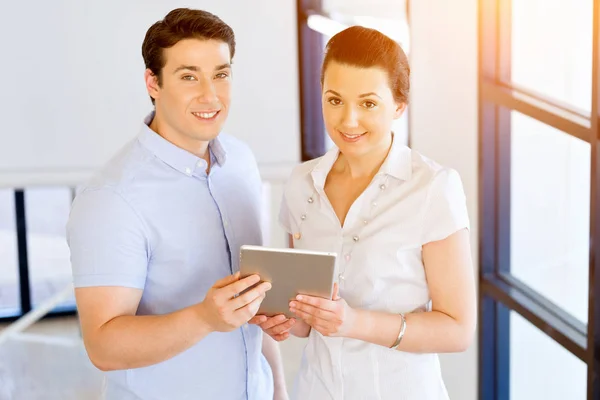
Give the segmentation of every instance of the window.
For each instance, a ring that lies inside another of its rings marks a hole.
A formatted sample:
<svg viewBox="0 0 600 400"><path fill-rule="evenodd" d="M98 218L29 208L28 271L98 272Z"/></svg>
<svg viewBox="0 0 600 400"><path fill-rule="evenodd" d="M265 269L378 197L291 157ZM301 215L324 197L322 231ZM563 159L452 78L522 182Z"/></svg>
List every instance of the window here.
<svg viewBox="0 0 600 400"><path fill-rule="evenodd" d="M15 209L15 198L14 191L10 189L0 189L0 318L14 315L20 312L21 305L20 298L18 271L19 273Z"/></svg>
<svg viewBox="0 0 600 400"><path fill-rule="evenodd" d="M302 162L321 156L334 145L324 127L321 108L320 72L324 49L328 40L338 32L352 25L360 25L378 30L396 40L409 56L409 36L407 12L407 2L400 0L380 0L368 2L353 0L297 0L298 18L298 43L300 67ZM403 143L409 144L408 106L403 116L393 124L393 130Z"/></svg>
<svg viewBox="0 0 600 400"><path fill-rule="evenodd" d="M600 171L599 138L599 81L598 23L592 16L600 12L600 2L579 0L567 3L557 0L495 0L480 3L480 65L479 69L480 171L480 396L481 400L560 399L600 399L600 334L600 277L595 265L600 261L600 200L597 183Z"/></svg>
<svg viewBox="0 0 600 400"><path fill-rule="evenodd" d="M34 187L25 189L0 189L0 261L0 320L12 320L20 317L42 302L60 291L72 281L68 247L65 238L65 229L72 198L72 190L68 187ZM75 313L75 304L73 296L53 310L49 315L68 315Z"/></svg>
<svg viewBox="0 0 600 400"><path fill-rule="evenodd" d="M72 277L70 263L70 253L66 240L65 229L72 199L72 190L67 187L42 187L25 189L25 203L27 230L28 260L32 302L34 307L63 289L72 282ZM74 306L74 298L70 298L65 305Z"/></svg>

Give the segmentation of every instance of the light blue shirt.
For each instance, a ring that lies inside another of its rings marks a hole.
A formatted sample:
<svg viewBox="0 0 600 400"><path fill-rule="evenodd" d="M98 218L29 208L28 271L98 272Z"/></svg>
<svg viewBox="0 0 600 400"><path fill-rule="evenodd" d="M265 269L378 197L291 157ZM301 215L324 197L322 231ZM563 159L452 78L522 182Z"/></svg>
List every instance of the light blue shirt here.
<svg viewBox="0 0 600 400"><path fill-rule="evenodd" d="M67 228L75 287L118 286L144 289L137 315L156 315L170 313L200 302L214 283L239 269L239 249L242 244L262 244L260 224L261 181L255 159L248 147L232 137L222 134L209 145L212 162L209 174L204 160L170 143L150 129L152 113L146 119L137 138L131 142L80 190L73 204ZM273 397L272 372L262 353L262 333L259 327L247 324L229 333L212 333L189 349L171 359L149 367L106 373L106 398L111 399L232 399L262 400Z"/></svg>

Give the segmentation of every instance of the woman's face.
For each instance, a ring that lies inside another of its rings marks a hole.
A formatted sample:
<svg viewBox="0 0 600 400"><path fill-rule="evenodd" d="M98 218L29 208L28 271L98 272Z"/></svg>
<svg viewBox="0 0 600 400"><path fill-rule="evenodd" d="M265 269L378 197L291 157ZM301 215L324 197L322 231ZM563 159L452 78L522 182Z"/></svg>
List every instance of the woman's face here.
<svg viewBox="0 0 600 400"><path fill-rule="evenodd" d="M388 76L386 71L377 67L363 68L346 65L335 62L331 62L327 67L324 76L322 92L323 115L326 128L331 139L345 156L358 156L368 153L372 150L390 145L391 128L393 121L401 116L405 108L405 104L396 102L389 84Z"/></svg>

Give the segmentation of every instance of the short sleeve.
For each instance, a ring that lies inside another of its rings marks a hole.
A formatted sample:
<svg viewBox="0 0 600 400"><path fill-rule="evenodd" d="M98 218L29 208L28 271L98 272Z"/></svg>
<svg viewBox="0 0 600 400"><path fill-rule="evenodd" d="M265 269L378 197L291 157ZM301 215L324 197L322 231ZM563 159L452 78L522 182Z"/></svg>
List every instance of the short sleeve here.
<svg viewBox="0 0 600 400"><path fill-rule="evenodd" d="M464 228L470 229L470 225L466 203L466 198L461 179L457 171L447 168L438 172L431 182L425 205L423 220L423 231L422 242L423 244L444 239L456 232Z"/></svg>
<svg viewBox="0 0 600 400"><path fill-rule="evenodd" d="M108 188L98 190L86 190L78 195L73 203L67 225L67 240L69 245L74 284L75 287L118 286L143 289L145 284L149 255L149 242L143 222L122 196Z"/></svg>

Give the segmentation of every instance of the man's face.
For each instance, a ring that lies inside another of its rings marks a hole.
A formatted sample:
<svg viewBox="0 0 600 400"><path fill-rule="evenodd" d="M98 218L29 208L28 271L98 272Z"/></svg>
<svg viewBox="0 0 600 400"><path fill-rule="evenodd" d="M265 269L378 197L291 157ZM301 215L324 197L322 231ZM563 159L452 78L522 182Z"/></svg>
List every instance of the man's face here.
<svg viewBox="0 0 600 400"><path fill-rule="evenodd" d="M163 56L166 62L161 74L161 85L157 85L157 79L147 69L146 80L149 94L155 99L156 116L160 121L161 134L182 147L194 146L195 142L207 142L215 138L220 132L227 117L230 103L231 83L231 67L230 50L227 43L216 40L186 39L163 51Z"/></svg>

